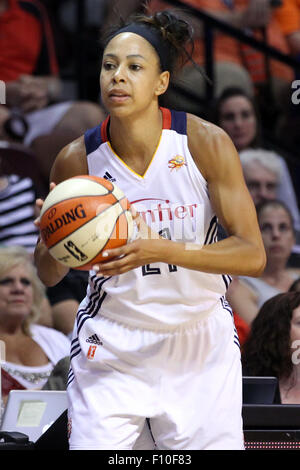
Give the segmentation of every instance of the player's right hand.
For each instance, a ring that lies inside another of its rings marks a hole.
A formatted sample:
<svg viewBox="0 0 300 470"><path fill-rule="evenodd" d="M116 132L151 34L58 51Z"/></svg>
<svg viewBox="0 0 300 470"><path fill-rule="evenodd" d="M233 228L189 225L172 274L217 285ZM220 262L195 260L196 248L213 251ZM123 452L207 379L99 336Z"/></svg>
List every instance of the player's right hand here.
<svg viewBox="0 0 300 470"><path fill-rule="evenodd" d="M44 200L40 198L37 198L35 202L35 212L36 220L35 218L34 223L39 229L40 225L40 214L42 209L43 203L44 205ZM50 183L50 188L49 192L54 189L54 187L57 185L53 182Z"/></svg>

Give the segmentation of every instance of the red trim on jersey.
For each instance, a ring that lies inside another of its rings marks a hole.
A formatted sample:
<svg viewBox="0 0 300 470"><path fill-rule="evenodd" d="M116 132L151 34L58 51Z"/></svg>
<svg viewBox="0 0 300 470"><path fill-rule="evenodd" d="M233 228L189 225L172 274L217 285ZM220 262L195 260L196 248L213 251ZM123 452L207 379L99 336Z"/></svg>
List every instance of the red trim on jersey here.
<svg viewBox="0 0 300 470"><path fill-rule="evenodd" d="M162 111L163 123L163 129L171 129L172 119L171 111L167 108L160 107L161 113Z"/></svg>
<svg viewBox="0 0 300 470"><path fill-rule="evenodd" d="M171 129L172 121L172 116L171 112L168 108L164 108L160 107L159 109L160 109L162 113L163 121L162 125L163 129ZM102 122L100 131L101 133L101 139L102 143L106 142L110 139L108 139L108 134L107 130L110 118L110 116L106 116L108 117Z"/></svg>
<svg viewBox="0 0 300 470"><path fill-rule="evenodd" d="M172 120L172 116L171 111L167 108L160 107L160 109L162 113L163 122L162 123L162 128L165 129L171 129ZM101 127L101 137L102 143L106 142L110 139L108 139L108 134L107 130L110 118L110 116L109 116L102 122Z"/></svg>
<svg viewBox="0 0 300 470"><path fill-rule="evenodd" d="M102 123L101 126L101 137L102 143L107 142L108 140L108 134L107 129L110 117L109 115Z"/></svg>

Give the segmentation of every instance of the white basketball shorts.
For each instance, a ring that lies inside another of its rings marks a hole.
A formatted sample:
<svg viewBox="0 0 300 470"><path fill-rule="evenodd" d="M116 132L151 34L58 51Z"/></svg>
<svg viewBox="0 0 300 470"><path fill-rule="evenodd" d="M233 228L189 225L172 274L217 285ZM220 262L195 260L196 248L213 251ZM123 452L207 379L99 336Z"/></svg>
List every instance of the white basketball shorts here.
<svg viewBox="0 0 300 470"><path fill-rule="evenodd" d="M100 317L97 322L97 331L90 329L88 320L80 332L80 351L72 358L68 388L69 406L69 450L108 449L147 449L176 450L243 450L242 399L242 379L240 351L237 341L232 315L220 306L213 314L191 325L179 326L170 332L153 331L137 329ZM151 434L145 418L149 418Z"/></svg>

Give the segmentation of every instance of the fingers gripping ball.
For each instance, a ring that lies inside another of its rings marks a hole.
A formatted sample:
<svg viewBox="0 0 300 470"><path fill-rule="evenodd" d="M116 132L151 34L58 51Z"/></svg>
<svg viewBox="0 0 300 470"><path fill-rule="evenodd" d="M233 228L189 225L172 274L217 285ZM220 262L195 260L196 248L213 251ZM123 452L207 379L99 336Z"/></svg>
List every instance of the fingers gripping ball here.
<svg viewBox="0 0 300 470"><path fill-rule="evenodd" d="M101 262L103 258L102 253L105 249L109 249L121 246L127 243L133 233L133 222L130 210L130 204L124 194L116 185L105 179L93 176L80 175L64 181L56 186L49 194L45 200L40 215L40 224L41 238L46 245L51 255L58 261L64 265L74 269L85 270L91 269L94 264Z"/></svg>

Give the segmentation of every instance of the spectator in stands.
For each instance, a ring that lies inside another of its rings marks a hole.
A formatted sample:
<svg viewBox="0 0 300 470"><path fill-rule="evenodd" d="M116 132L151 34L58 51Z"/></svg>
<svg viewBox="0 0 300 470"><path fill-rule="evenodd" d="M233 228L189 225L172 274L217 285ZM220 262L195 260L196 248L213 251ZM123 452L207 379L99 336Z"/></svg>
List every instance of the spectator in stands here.
<svg viewBox="0 0 300 470"><path fill-rule="evenodd" d="M47 179L54 159L61 148L78 136L85 130L98 124L104 117L103 110L95 103L83 102L58 102L64 98L61 94L61 82L59 78L53 38L47 14L42 4L38 1L0 0L0 79L6 83L6 103L7 109L12 115L17 112L25 118L28 129L24 136L24 144L31 147L38 156L41 169ZM3 125L0 129L0 138L5 139L12 138Z"/></svg>
<svg viewBox="0 0 300 470"><path fill-rule="evenodd" d="M11 246L22 246L32 255L37 241L39 231L34 223L36 217L35 202L38 196L35 189L33 182L29 177L24 178L13 174L8 176L0 175L0 245Z"/></svg>
<svg viewBox="0 0 300 470"><path fill-rule="evenodd" d="M249 324L251 324L263 303L271 297L282 292L287 292L295 279L299 277L300 269L287 267L287 264L295 241L295 237L292 217L287 207L281 201L273 200L262 202L257 208L258 220L262 235L267 258L265 270L260 278L241 277L234 279L227 292L227 298L233 309L236 312Z"/></svg>
<svg viewBox="0 0 300 470"><path fill-rule="evenodd" d="M244 375L257 376L270 376L277 377L279 381L280 402L286 404L300 404L300 292L289 292L275 295L265 302L260 309L255 319L252 324L250 333L242 349L242 362Z"/></svg>
<svg viewBox="0 0 300 470"><path fill-rule="evenodd" d="M250 149L241 152L240 155L245 180L254 203L257 206L265 201L275 200L278 193L281 177L282 167L278 156L272 152L259 149ZM250 322L248 314L248 299L249 301L249 306L255 313L256 309L256 300L249 299L250 294L249 289L245 289L243 285L239 280L234 278L228 290L228 296L234 309L234 314L236 326L239 334L241 346L243 344L248 335ZM243 139L247 140L246 136L241 133L239 142L242 144ZM242 302L243 308L240 307L240 300L245 295L244 302ZM253 140L255 142L255 134L251 133ZM254 308L252 302L255 302ZM221 231L219 235L223 235ZM244 311L246 308L246 314Z"/></svg>
<svg viewBox="0 0 300 470"><path fill-rule="evenodd" d="M36 208L35 204L36 198L36 191L32 180L28 177L21 177L13 174L8 176L0 176L0 247L20 247L24 248L32 259L39 232L34 222L36 217ZM38 323L49 327L54 327L53 314L48 297L45 294L43 302L43 315L40 316Z"/></svg>
<svg viewBox="0 0 300 470"><path fill-rule="evenodd" d="M31 259L26 251L19 247L1 247L0 252L0 339L5 345L5 362L1 364L2 388L2 397L6 398L11 389L39 389L43 387L56 363L61 359L69 355L70 343L67 337L54 329L37 324L37 319L42 314L43 304L45 296L45 290L37 275Z"/></svg>
<svg viewBox="0 0 300 470"><path fill-rule="evenodd" d="M255 89L268 85L268 73L265 56L261 53L223 33L215 30L214 51L215 66L214 77L215 96L219 96L223 90L229 86L240 86L252 95ZM259 40L264 40L263 29L267 32L268 43L285 53L289 52L287 43L274 16L274 9L270 0L185 0L186 5L201 9L209 14L242 30ZM277 101L285 102L287 90L293 78L293 70L277 61L271 60L270 65L271 81ZM176 81L177 85L182 86L194 95L199 97L199 101L203 100L206 83L197 69L188 63ZM193 55L194 61L203 66L205 62L205 57L203 35L203 23L194 16L190 15L187 9L179 13L187 17L195 32L195 46ZM107 24L111 21L112 16L118 11L125 18L138 9L144 3L138 0L130 0L125 2L118 0L113 0L108 3L109 14ZM168 94L168 99L171 107L183 108L199 115L200 108L197 100L179 96L177 91ZM152 0L146 4L151 11L155 11L173 7L172 5L160 0Z"/></svg>
<svg viewBox="0 0 300 470"><path fill-rule="evenodd" d="M271 151L260 149L251 149L240 152L240 158L246 183L255 205L256 206L266 200L275 200L278 192L279 184L281 176L281 166L280 161L276 154Z"/></svg>
<svg viewBox="0 0 300 470"><path fill-rule="evenodd" d="M294 221L294 227L297 233L297 239L299 238L300 222L299 210L296 197L290 175L284 161L273 151L261 149L249 149L239 153L246 183L255 205L257 205L266 200L278 199L283 201L288 207L292 214Z"/></svg>
<svg viewBox="0 0 300 470"><path fill-rule="evenodd" d="M54 328L60 331L66 335L71 336L77 311L80 303L86 295L86 290L88 282L88 272L84 271L79 271L71 269L69 272L59 283L52 287L47 287L47 294L51 307Z"/></svg>
<svg viewBox="0 0 300 470"><path fill-rule="evenodd" d="M247 181L247 171L251 160L252 172L252 177L255 172L255 181L253 181L257 187L263 182L260 181L268 172L268 178L272 183L272 193L265 194L266 199L274 198L278 198L287 204L293 215L296 230L300 231L300 218L298 204L289 170L284 158L273 151L265 150L262 136L261 123L255 102L255 100L239 87L232 87L225 90L216 102L213 112L213 121L225 130L231 138L237 149L240 155L245 175L246 183ZM253 201L258 203L263 197L263 193L262 195ZM253 187L250 192L254 193Z"/></svg>
<svg viewBox="0 0 300 470"><path fill-rule="evenodd" d="M212 115L211 119L228 133L239 152L249 148L257 148L262 146L262 137L261 122L257 105L255 99L239 86L237 87L229 87L223 90L222 94L216 99L215 104L212 110Z"/></svg>

